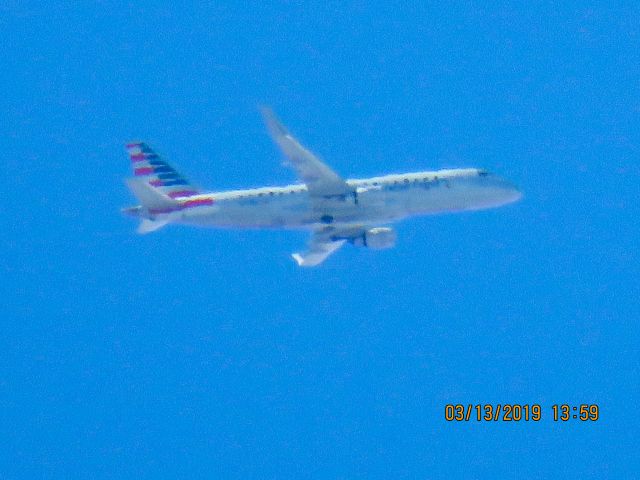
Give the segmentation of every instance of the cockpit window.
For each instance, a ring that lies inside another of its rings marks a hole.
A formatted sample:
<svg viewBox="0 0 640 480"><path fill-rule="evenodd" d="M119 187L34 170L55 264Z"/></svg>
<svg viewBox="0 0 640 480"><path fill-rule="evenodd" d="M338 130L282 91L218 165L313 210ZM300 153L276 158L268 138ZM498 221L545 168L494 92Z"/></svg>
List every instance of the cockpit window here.
<svg viewBox="0 0 640 480"><path fill-rule="evenodd" d="M489 172L485 170L479 170L478 172L478 176L482 176L483 177L489 175Z"/></svg>

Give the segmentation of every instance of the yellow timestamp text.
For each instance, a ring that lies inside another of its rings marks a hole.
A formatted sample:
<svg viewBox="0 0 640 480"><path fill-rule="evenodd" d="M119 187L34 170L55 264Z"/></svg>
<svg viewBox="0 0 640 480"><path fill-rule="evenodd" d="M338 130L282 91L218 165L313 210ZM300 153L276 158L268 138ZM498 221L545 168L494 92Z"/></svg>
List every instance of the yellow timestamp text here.
<svg viewBox="0 0 640 480"><path fill-rule="evenodd" d="M525 421L540 422L543 418L545 409L539 404L446 404L444 411L445 420L449 422L467 422L472 421L483 422L516 422ZM585 422L598 420L600 416L600 410L598 404L580 404L576 405L566 404L553 404L551 408L551 418L555 421L566 422L572 420Z"/></svg>

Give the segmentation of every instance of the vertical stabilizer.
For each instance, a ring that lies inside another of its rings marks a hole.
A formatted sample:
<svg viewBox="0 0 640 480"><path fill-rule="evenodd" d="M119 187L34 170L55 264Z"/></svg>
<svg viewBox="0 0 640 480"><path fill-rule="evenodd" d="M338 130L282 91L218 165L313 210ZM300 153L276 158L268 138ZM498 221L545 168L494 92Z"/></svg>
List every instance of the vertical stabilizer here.
<svg viewBox="0 0 640 480"><path fill-rule="evenodd" d="M202 193L156 153L145 143L139 142L127 143L126 147L131 161L134 177L143 179L151 186L170 198L188 197Z"/></svg>

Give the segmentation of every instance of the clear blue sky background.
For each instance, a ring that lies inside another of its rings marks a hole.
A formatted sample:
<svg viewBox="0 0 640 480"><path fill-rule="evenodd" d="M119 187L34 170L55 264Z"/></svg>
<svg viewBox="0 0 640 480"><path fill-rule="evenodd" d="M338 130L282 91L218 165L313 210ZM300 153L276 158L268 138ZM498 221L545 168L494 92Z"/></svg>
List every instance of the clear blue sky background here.
<svg viewBox="0 0 640 480"><path fill-rule="evenodd" d="M409 6L404 2L241 2L194 6L195 2L0 2L0 147L5 183L0 204L0 439L0 478L549 478L553 472L575 478L632 478L639 423L639 307L640 9L637 2L543 2L446 2L441 6ZM521 203L493 211L417 219L399 225L399 245L393 250L374 252L345 247L319 269L299 270L288 256L307 241L304 233L200 230L174 226L141 238L118 208L135 202L121 181L130 173L123 142L143 138L197 183L215 190L292 182L293 178L266 134L256 107L270 103L294 133L345 177L461 166L485 167L516 182L526 194ZM544 417L540 423L446 423L445 403L541 403ZM596 423L556 423L550 418L553 403L598 403L602 418Z"/></svg>

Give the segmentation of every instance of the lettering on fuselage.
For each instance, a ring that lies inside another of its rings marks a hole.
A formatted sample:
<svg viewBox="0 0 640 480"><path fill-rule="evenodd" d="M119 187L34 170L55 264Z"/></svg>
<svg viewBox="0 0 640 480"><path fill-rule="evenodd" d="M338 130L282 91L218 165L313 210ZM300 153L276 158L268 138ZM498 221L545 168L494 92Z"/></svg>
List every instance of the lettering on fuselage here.
<svg viewBox="0 0 640 480"><path fill-rule="evenodd" d="M398 178L393 180L359 181L348 181L353 187L362 189L375 191L377 189L382 192L389 191L394 192L407 190L411 188L420 188L426 190L442 186L448 188L452 188L448 178L442 178L437 175L420 176L415 174L410 174L410 177ZM257 189L240 191L227 194L226 198L222 197L221 200L236 200L239 205L249 205L253 206L268 203L270 199L303 193L307 193L306 186L297 186L293 187L281 187L270 189ZM357 205L359 193L357 191L349 195L342 194L322 196L328 200L337 200L342 202L352 199L353 203ZM485 171L478 174L482 174L486 175Z"/></svg>

